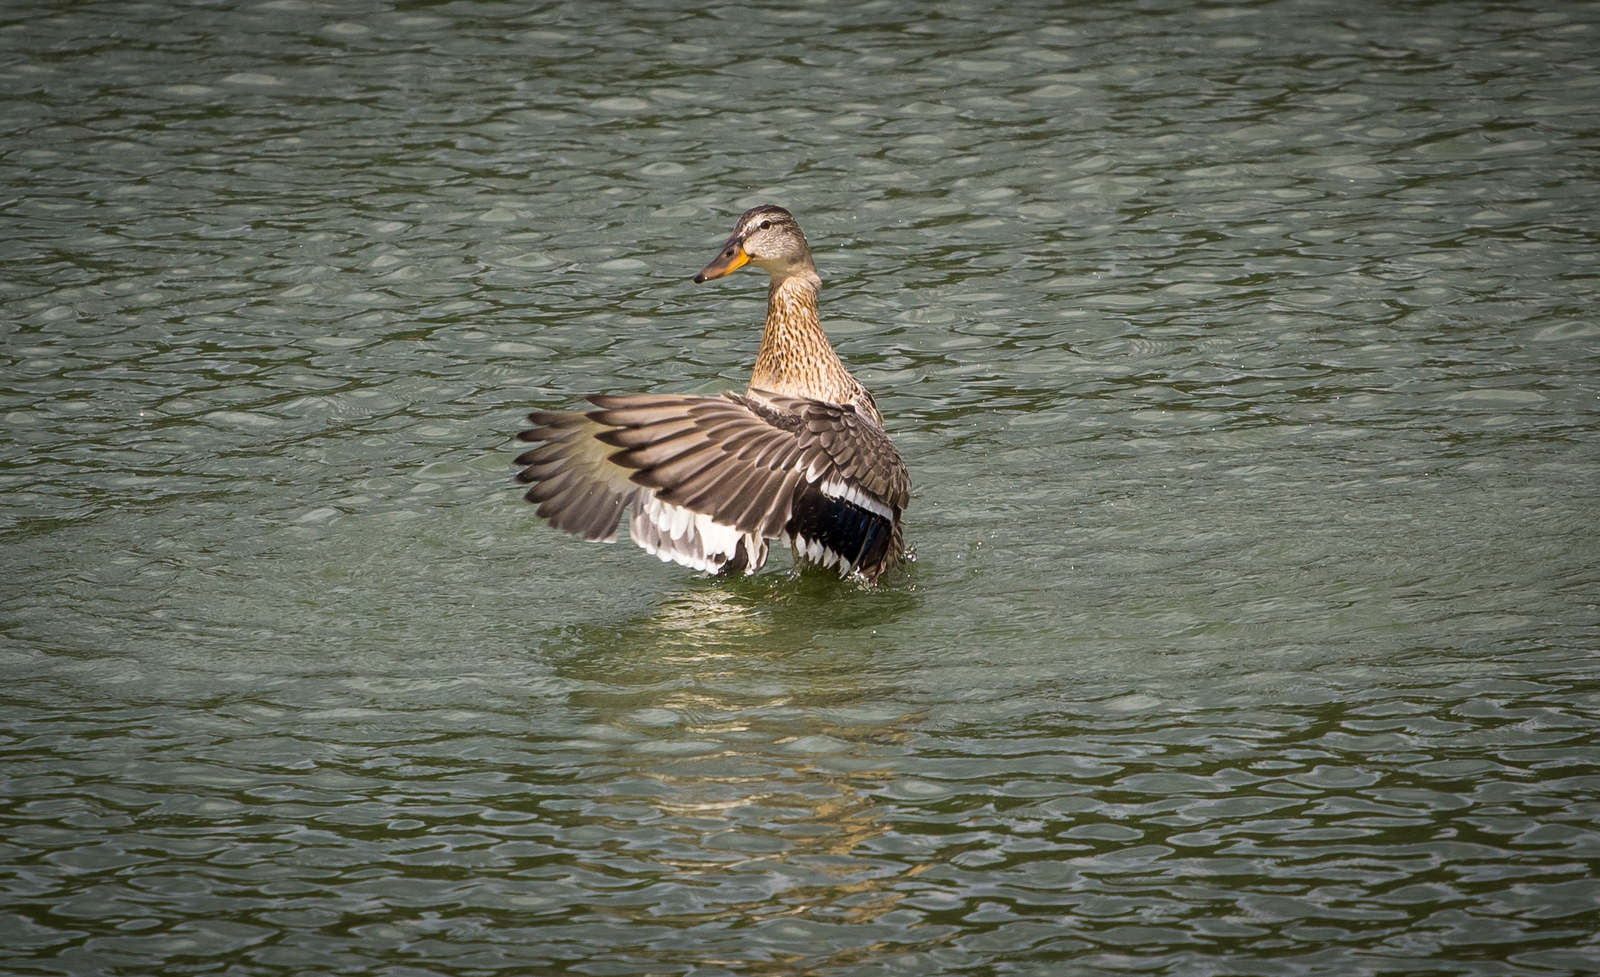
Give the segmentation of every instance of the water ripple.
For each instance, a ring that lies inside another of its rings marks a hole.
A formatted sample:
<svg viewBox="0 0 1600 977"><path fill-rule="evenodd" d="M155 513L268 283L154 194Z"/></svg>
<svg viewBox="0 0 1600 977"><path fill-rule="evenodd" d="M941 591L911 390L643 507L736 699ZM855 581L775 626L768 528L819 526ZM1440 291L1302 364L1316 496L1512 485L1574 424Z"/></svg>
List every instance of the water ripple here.
<svg viewBox="0 0 1600 977"><path fill-rule="evenodd" d="M1027 8L672 9L428 7L329 12L294 3L17 13L2 34L0 385L3 584L0 727L0 967L23 974L327 972L1373 974L1427 966L1495 977L1594 972L1596 887L1595 458L1595 16L1574 6L1383 8L1291 0L1255 7ZM783 572L731 583L689 578L623 547L590 547L545 531L507 485L507 440L523 412L605 389L719 390L744 383L763 313L754 278L709 291L687 283L740 208L773 199L797 209L817 251L831 336L882 405L919 486L909 519L920 561L879 590Z"/></svg>

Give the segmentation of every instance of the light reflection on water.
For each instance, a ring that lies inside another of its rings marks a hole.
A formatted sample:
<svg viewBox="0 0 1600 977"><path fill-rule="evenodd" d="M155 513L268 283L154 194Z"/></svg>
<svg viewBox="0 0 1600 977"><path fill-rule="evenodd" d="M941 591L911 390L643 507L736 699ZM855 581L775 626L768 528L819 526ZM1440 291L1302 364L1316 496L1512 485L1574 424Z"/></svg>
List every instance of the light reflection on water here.
<svg viewBox="0 0 1600 977"><path fill-rule="evenodd" d="M1596 377L1596 17L1576 5L1354 7L1297 0L1251 7L912 8L368 8L78 8L14 18L0 36L3 358L0 531L4 546L0 969L20 973L1168 973L1593 972L1596 845ZM743 207L770 199L797 211L819 256L829 332L884 408L918 491L908 518L920 560L882 589L776 571L748 581L702 581L623 545L592 547L548 532L514 496L507 443L523 411L607 389L719 390L745 381L764 294L753 276L714 293L686 283Z"/></svg>

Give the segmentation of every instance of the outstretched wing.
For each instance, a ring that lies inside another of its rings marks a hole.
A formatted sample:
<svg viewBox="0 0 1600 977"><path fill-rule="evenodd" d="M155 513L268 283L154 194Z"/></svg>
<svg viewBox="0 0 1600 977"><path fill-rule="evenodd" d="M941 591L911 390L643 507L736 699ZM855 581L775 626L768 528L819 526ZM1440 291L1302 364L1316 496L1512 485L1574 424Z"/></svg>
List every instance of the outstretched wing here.
<svg viewBox="0 0 1600 977"><path fill-rule="evenodd" d="M783 539L810 561L874 579L901 554L899 517L909 500L909 480L897 452L875 421L852 406L753 392L755 396L598 395L587 398L598 408L585 414L531 413L532 427L518 437L541 444L516 459L526 467L517 478L532 485L526 496L553 526L592 540L614 541L622 509L631 505L630 533L636 543L657 556L702 570L751 573L765 562L768 540Z"/></svg>
<svg viewBox="0 0 1600 977"><path fill-rule="evenodd" d="M784 539L812 561L875 578L887 563L899 557L899 517L909 500L909 479L896 450L877 423L852 407L755 391L753 396L622 395L589 397L599 409L587 417L611 429L597 437L620 450L608 457L611 464L634 470L631 481L653 490L660 501L708 516L716 523L760 539Z"/></svg>

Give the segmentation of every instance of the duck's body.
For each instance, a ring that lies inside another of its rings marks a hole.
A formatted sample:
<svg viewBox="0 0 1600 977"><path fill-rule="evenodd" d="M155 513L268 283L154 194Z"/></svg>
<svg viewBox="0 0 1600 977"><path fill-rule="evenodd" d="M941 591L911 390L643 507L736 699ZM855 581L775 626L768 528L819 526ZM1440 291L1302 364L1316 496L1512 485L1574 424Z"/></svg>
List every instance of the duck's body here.
<svg viewBox="0 0 1600 977"><path fill-rule="evenodd" d="M522 483L533 483L525 496L553 526L591 540L614 541L622 509L631 506L630 533L637 545L665 560L716 573L753 573L764 565L770 540L789 543L797 559L872 581L904 558L901 516L909 500L909 478L870 394L845 368L822 331L816 311L820 283L802 232L787 210L766 205L744 213L720 255L694 281L720 278L749 262L771 274L766 329L749 386L743 395L594 395L587 398L597 409L582 413L534 412L520 439L540 444L517 458Z"/></svg>

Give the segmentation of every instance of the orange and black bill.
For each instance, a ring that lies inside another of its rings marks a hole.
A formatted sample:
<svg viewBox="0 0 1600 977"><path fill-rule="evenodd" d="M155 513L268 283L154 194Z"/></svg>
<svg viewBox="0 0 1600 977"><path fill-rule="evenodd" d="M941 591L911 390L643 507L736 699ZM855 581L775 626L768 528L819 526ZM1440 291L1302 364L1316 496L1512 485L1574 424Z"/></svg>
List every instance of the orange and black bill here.
<svg viewBox="0 0 1600 977"><path fill-rule="evenodd" d="M707 266L694 276L693 280L696 284L722 277L731 273L746 264L750 259L738 237L730 237L723 249Z"/></svg>

